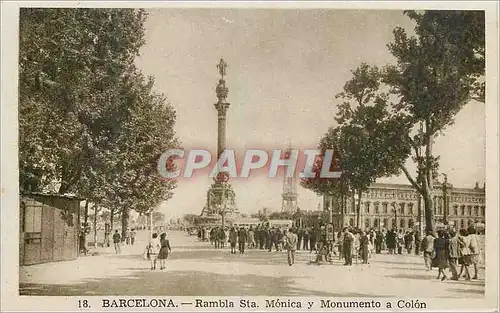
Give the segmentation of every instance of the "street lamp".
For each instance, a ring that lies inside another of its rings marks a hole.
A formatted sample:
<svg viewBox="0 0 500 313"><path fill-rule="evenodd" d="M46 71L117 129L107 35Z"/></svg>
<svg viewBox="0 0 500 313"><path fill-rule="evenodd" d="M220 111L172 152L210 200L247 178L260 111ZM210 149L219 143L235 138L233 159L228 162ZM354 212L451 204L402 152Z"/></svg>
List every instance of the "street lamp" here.
<svg viewBox="0 0 500 313"><path fill-rule="evenodd" d="M440 174L444 176L443 186L442 184L443 200L443 207L444 205L443 212L443 224L446 225L447 225L448 206L449 205L447 197L448 197L447 192L447 185L448 183L447 174L442 173Z"/></svg>
<svg viewBox="0 0 500 313"><path fill-rule="evenodd" d="M396 202L392 202L392 203L394 214L395 219L394 224L396 225L394 225L396 229L398 228L397 223L397 213ZM395 192L394 191L392 194L393 194L393 200L396 196Z"/></svg>

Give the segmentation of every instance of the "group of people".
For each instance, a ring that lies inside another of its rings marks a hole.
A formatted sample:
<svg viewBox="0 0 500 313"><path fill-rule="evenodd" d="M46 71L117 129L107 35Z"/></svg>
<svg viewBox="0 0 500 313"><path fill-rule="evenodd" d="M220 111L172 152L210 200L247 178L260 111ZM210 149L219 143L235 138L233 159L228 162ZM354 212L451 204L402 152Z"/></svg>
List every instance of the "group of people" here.
<svg viewBox="0 0 500 313"><path fill-rule="evenodd" d="M431 231L421 240L421 248L423 252L424 260L426 268L430 270L434 267L438 267L438 274L437 279L445 280L447 278L446 271L449 268L451 275L450 280L459 280L460 277L464 277L467 280L478 279L478 266L480 258L480 247L478 238L474 226L467 229L461 229L457 232L453 230L441 230L437 232L437 239ZM474 275L472 279L469 270L470 265L474 267ZM460 271L458 271L458 265L460 265Z"/></svg>
<svg viewBox="0 0 500 313"><path fill-rule="evenodd" d="M388 254L401 255L405 253L419 255L423 255L426 268L430 271L434 266L439 269L438 278L443 280L447 278L445 270L449 268L451 273L451 279L457 280L463 275L468 280L477 278L480 249L478 240L474 226L467 229L462 229L457 233L452 230L439 230L436 239L432 232L428 232L425 237L421 238L420 232L413 230L404 231L400 229L376 229L363 230L352 227L346 227L332 236L328 235L325 226L309 228L298 228L282 229L278 227L267 227L263 224L256 227L250 226L249 228L239 227L216 227L208 230L210 242L217 248L225 248L225 243L229 242L232 254L236 254L236 245L238 245L239 253L243 254L246 248L281 251L286 250L288 254L288 263L293 265L295 257L295 251L302 249L311 252L315 249L316 255L316 261L310 263L322 264L327 261L333 262L333 256L338 254L339 259L344 261L344 265L349 266L353 264L353 258L360 259L362 264L368 264L373 254L380 254L385 250ZM203 240L203 233L207 231L199 229L199 238ZM468 266L473 266L474 274L472 278ZM461 265L460 271L456 270L458 265Z"/></svg>
<svg viewBox="0 0 500 313"><path fill-rule="evenodd" d="M164 270L166 267L166 261L171 251L170 241L166 238L167 234L163 233L158 237L158 233L153 233L152 238L149 243L146 247L144 254L144 258L150 260L151 264L151 270L156 270L157 266L157 260L160 264L160 270Z"/></svg>
<svg viewBox="0 0 500 313"><path fill-rule="evenodd" d="M124 243L127 245L134 245L136 237L136 233L135 229L126 229L123 237L120 233L119 230L115 230L115 231L112 237L114 247L115 251L117 254L121 253L121 244ZM108 247L110 246L109 232L106 229L104 241L104 245Z"/></svg>
<svg viewBox="0 0 500 313"><path fill-rule="evenodd" d="M258 249L272 251L283 251L284 248L285 236L287 232L287 227L282 227L262 225L252 226L247 228L243 227L227 227L199 228L197 234L200 241L209 241L217 249L226 247L224 243L234 241L234 232L237 238L235 243L239 246L245 244L239 249L243 254L245 248L250 249ZM324 229L317 227L294 228L297 237L296 250L306 250L311 252L318 249L318 245L324 236ZM231 231L233 231L233 236L231 237Z"/></svg>

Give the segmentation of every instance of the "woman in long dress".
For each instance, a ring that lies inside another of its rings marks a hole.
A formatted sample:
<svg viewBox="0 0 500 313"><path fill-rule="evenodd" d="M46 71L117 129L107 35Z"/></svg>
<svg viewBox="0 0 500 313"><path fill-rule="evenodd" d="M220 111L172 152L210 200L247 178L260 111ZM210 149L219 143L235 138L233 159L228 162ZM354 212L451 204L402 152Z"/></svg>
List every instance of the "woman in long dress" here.
<svg viewBox="0 0 500 313"><path fill-rule="evenodd" d="M442 231L438 231L438 238L434 239L435 259L435 264L438 268L438 274L437 279L441 279L441 281L445 280L447 277L444 270L448 267L448 259L449 255L448 248L448 240L445 236L445 233ZM442 273L442 278L440 277Z"/></svg>
<svg viewBox="0 0 500 313"><path fill-rule="evenodd" d="M160 249L158 254L158 258L160 261L160 270L162 270L166 268L165 264L169 254L171 251L169 240L166 239L166 233L162 233L160 237Z"/></svg>

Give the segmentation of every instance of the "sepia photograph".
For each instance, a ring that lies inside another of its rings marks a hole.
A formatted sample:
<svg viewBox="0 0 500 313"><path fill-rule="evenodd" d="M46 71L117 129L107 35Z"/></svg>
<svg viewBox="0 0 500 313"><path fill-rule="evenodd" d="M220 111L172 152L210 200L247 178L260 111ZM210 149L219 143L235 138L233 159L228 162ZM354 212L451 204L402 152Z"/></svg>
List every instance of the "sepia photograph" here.
<svg viewBox="0 0 500 313"><path fill-rule="evenodd" d="M497 126L488 128L488 109L498 104L498 85L487 80L499 70L486 71L488 61L498 66L498 47L487 46L489 36L498 34L498 19L482 7L431 9L400 5L396 8L319 7L159 6L118 3L112 5L20 6L15 11L18 46L14 59L16 99L2 102L2 122L10 120L9 138L2 126L2 173L7 152L17 176L2 174L2 212L8 195L16 195L8 207L13 220L2 217L2 226L7 225L15 259L15 293L27 301L34 296L80 297L73 309L90 309L90 297L100 297L92 309L139 308L271 310L298 309L390 309L378 299L395 298L393 310L429 309L431 304L413 299L448 299L452 310L454 301L486 301L488 279L498 285L498 159L487 161L487 153L498 148ZM490 116L489 123L497 124L497 116ZM190 297L182 304L174 297ZM357 302L343 302L342 298L355 298ZM311 304L298 298L315 298Z"/></svg>

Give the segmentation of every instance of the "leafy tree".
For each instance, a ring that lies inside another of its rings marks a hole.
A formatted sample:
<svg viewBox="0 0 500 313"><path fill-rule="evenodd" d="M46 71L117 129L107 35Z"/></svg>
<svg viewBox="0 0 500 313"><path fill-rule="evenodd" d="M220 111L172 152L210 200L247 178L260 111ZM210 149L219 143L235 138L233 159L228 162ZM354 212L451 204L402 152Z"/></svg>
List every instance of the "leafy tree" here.
<svg viewBox="0 0 500 313"><path fill-rule="evenodd" d="M199 216L200 215L194 214L185 214L182 219L190 225L192 225L196 224L196 221Z"/></svg>
<svg viewBox="0 0 500 313"><path fill-rule="evenodd" d="M140 213L149 212L161 202L170 198L175 184L174 180L163 181L156 170L158 157L167 149L178 145L173 129L175 121L175 112L164 96L153 92L154 79L145 77L134 67L134 60L144 42L144 23L146 16L144 10L124 9L21 9L20 29L20 186L22 190L41 191L52 189L60 193L73 192L86 198L95 205L111 209L111 221L116 214L122 215L122 230L128 227L129 211L133 209Z"/></svg>
<svg viewBox="0 0 500 313"><path fill-rule="evenodd" d="M322 151L333 148L339 150L337 167L344 172L340 180L318 178L322 163L321 156L315 166L316 178L302 180L301 185L320 194L336 194L344 195L355 190L362 191L378 177L389 176L403 172L416 190L423 196L427 230L434 230L434 223L432 198L433 182L437 175L438 157L434 156L432 148L435 137L453 122L454 117L466 103L472 100L484 101L484 11L427 11L423 13L408 11L407 15L416 22L416 36L409 37L403 28L394 29L394 42L388 45L390 52L396 57L397 63L382 70L363 64L353 72L353 78L345 84L344 91L336 97L343 99L336 120L339 126L330 129L320 141L319 147ZM411 175L405 165L410 157L417 165L416 177ZM388 89L389 96L380 91Z"/></svg>
<svg viewBox="0 0 500 313"><path fill-rule="evenodd" d="M293 219L293 215L291 213L285 212L271 212L268 217L269 220L277 219L278 220L289 220Z"/></svg>
<svg viewBox="0 0 500 313"><path fill-rule="evenodd" d="M128 9L60 9L22 8L20 16L20 67L19 91L20 131L20 189L31 191L41 191L52 189L60 193L77 192L75 187L81 179L83 169L87 168L93 155L90 133L83 118L88 115L97 116L108 103L101 101L105 94L116 89L109 88L133 61L143 43L143 24L145 17L144 11Z"/></svg>
<svg viewBox="0 0 500 313"><path fill-rule="evenodd" d="M397 101L392 105L393 114L385 125L386 132L381 133L388 142L390 134L399 133L399 138L390 142L392 146L406 147L391 156L416 190L422 195L424 203L426 230L434 230L433 204L431 195L439 164L439 158L433 154L433 145L435 138L443 132L445 128L453 123L455 115L462 109L464 105L472 100L484 101L485 41L484 11L427 11L423 13L408 11L407 15L416 22L416 36L409 36L403 28L394 29L394 41L388 45L390 51L396 58L397 64L386 68L385 82L390 86L392 95L397 97ZM417 165L417 174L412 176L402 163L410 157Z"/></svg>

